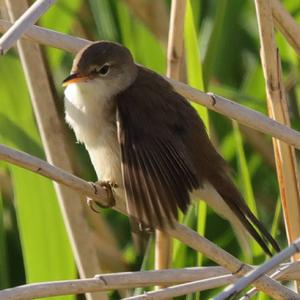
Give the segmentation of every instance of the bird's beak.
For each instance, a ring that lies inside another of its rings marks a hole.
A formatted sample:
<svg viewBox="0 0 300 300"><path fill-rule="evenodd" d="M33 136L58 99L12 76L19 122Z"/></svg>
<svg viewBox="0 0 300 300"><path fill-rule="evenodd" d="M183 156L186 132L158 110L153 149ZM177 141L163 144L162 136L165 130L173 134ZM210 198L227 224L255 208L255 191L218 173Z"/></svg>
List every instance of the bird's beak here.
<svg viewBox="0 0 300 300"><path fill-rule="evenodd" d="M70 75L64 79L62 83L63 87L65 87L72 83L74 83L86 81L90 78L89 77L85 75L82 75L78 73L74 73Z"/></svg>

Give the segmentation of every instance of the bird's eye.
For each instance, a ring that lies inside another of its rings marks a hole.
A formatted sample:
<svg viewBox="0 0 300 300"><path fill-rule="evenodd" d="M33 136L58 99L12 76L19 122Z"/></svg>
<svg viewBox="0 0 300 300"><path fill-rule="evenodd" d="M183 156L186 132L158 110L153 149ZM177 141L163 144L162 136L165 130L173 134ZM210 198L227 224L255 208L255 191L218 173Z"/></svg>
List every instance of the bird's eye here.
<svg viewBox="0 0 300 300"><path fill-rule="evenodd" d="M104 64L104 65L100 67L96 67L95 70L95 72L103 76L107 75L110 69L110 65L106 64Z"/></svg>

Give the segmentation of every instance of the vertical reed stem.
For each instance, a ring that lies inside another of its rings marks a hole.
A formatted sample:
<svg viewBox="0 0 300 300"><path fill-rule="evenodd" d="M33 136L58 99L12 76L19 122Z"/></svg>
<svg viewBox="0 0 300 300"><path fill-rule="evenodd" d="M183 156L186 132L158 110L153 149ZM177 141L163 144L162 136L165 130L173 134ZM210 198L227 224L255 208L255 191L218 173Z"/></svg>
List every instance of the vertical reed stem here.
<svg viewBox="0 0 300 300"><path fill-rule="evenodd" d="M271 1L269 0L255 0L258 22L261 45L261 58L266 84L266 88L269 116L279 122L288 126L290 125L286 98L282 80L281 64L278 49L275 43ZM273 139L273 146L275 155L277 174L279 185L286 229L289 244L291 244L296 238L300 236L300 199L298 173L294 147L287 144L276 139ZM292 258L295 260L300 257L298 253ZM297 282L298 290L300 286L300 282Z"/></svg>

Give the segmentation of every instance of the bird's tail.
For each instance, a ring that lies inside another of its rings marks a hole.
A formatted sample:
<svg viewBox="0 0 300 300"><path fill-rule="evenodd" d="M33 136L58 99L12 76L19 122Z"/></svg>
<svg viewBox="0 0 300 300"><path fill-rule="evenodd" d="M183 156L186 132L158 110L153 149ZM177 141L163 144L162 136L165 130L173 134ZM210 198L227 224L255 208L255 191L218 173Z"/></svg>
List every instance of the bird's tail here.
<svg viewBox="0 0 300 300"><path fill-rule="evenodd" d="M275 251L280 251L278 244L268 232L264 226L254 215L250 210L232 183L228 182L230 184L231 192L234 191L233 195L226 193L229 189L226 189L225 193L220 193L223 191L218 191L213 185L208 182L205 182L201 189L197 190L193 196L204 200L208 203L208 205L220 215L230 222L237 236L239 243L246 253L246 254L250 254L249 236L245 235L245 228L252 237L253 237L266 253L271 256L272 254L269 248L268 244L269 242ZM236 199L231 197L229 199L229 195L240 198Z"/></svg>

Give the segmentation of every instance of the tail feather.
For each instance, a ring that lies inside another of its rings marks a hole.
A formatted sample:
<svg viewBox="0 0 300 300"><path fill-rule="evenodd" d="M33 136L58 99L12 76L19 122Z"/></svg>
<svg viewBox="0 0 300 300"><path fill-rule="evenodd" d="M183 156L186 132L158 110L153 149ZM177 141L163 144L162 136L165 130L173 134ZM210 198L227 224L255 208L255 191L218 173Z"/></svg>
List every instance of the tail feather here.
<svg viewBox="0 0 300 300"><path fill-rule="evenodd" d="M245 235L242 234L241 230L241 226L247 230L249 234L253 237L266 253L271 256L272 254L268 246L268 242L271 244L275 251L281 251L277 243L273 238L267 231L263 224L255 217L239 194L238 192L235 194L239 195L238 199L226 197L219 192L213 185L208 182L205 182L202 188L198 190L194 195L204 200L220 215L229 221L232 225L235 231L238 235L238 239L241 245L245 245ZM235 188L231 182L229 183Z"/></svg>
<svg viewBox="0 0 300 300"><path fill-rule="evenodd" d="M275 240L267 230L263 224L258 220L249 208L244 202L245 201L241 200L239 201L239 205L236 204L242 215L244 215L245 214L251 223L255 225L259 230L263 239L264 239L265 243L270 243L276 252L280 252L280 248L278 244Z"/></svg>
<svg viewBox="0 0 300 300"><path fill-rule="evenodd" d="M272 257L272 253L270 250L267 243L273 241L273 238L269 239L269 236L263 236L265 235L259 233L248 219L245 214L241 211L239 207L234 204L235 205L229 205L232 210L238 217L241 222L247 230L249 233L257 242L262 248L265 252L267 254ZM261 233L262 231L262 227L264 230L264 226L256 219L259 226L258 228ZM277 243L276 246L275 250L277 251Z"/></svg>

